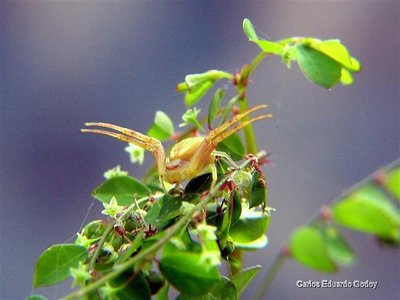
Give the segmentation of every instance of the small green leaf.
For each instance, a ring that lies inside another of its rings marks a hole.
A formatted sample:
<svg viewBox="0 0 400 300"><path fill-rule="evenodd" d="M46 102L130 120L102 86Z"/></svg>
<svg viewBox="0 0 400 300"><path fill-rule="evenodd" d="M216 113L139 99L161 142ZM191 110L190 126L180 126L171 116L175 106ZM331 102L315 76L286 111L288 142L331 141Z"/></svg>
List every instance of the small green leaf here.
<svg viewBox="0 0 400 300"><path fill-rule="evenodd" d="M149 188L133 177L127 176L119 176L107 180L99 186L92 192L92 196L98 200L105 203L109 203L113 197L115 197L119 205L123 206L132 204L134 197L140 197L147 196L151 192Z"/></svg>
<svg viewBox="0 0 400 300"><path fill-rule="evenodd" d="M240 273L236 274L232 277L232 281L236 287L237 290L239 295L242 293L261 269L261 265L257 265L242 270Z"/></svg>
<svg viewBox="0 0 400 300"><path fill-rule="evenodd" d="M255 43L260 47L263 52L272 54L279 55L283 52L284 48L284 46L283 45L278 43L260 39L251 39L250 41L254 42Z"/></svg>
<svg viewBox="0 0 400 300"><path fill-rule="evenodd" d="M249 208L255 207L264 204L266 204L266 182L262 175L258 172L254 172L252 176L252 182L250 195L249 200Z"/></svg>
<svg viewBox="0 0 400 300"><path fill-rule="evenodd" d="M301 70L306 77L313 82L321 86L329 89L336 84L340 80L341 76L341 65L333 59L325 54L321 52L314 49L308 45L304 44L300 44L295 47L297 60Z"/></svg>
<svg viewBox="0 0 400 300"><path fill-rule="evenodd" d="M242 159L245 155L245 149L240 136L236 133L229 136L221 142L218 144L217 149L218 151L227 153L232 159L232 160L237 161Z"/></svg>
<svg viewBox="0 0 400 300"><path fill-rule="evenodd" d="M32 295L26 298L24 299L27 300L47 300L47 298L41 295Z"/></svg>
<svg viewBox="0 0 400 300"><path fill-rule="evenodd" d="M209 71L202 73L196 74L192 74L188 75L185 77L185 81L189 89L190 90L209 81L213 81L214 82L223 78L229 78L231 75L223 71L217 70L209 70Z"/></svg>
<svg viewBox="0 0 400 300"><path fill-rule="evenodd" d="M400 235L400 214L398 210L382 192L377 188L369 185L361 188L344 198L333 207L333 215L336 222L348 228L376 235L382 238L398 240Z"/></svg>
<svg viewBox="0 0 400 300"><path fill-rule="evenodd" d="M217 91L215 92L212 100L209 107L208 122L208 126L211 130L212 126L212 123L214 120L217 114L221 103L225 94L225 91L221 89L217 89Z"/></svg>
<svg viewBox="0 0 400 300"><path fill-rule="evenodd" d="M161 111L156 111L154 122L150 129L149 129L147 134L150 136L155 138L161 141L167 140L173 135L174 131L174 127L173 123L167 114Z"/></svg>
<svg viewBox="0 0 400 300"><path fill-rule="evenodd" d="M337 264L343 266L349 266L353 264L355 257L354 251L350 247L347 242L341 234L336 229L332 227L328 227L323 231L323 235L327 246L328 253L332 260Z"/></svg>
<svg viewBox="0 0 400 300"><path fill-rule="evenodd" d="M236 104L239 99L239 97L237 96L233 96L228 102L228 103L225 108L223 112L221 117L220 124L221 125L226 122L229 116L231 115L233 106Z"/></svg>
<svg viewBox="0 0 400 300"><path fill-rule="evenodd" d="M66 279L70 274L70 268L74 268L78 267L79 263L87 260L88 254L85 247L72 244L61 244L59 245L53 245L42 253L38 259L36 265L34 274L33 285L35 288L53 285Z"/></svg>
<svg viewBox="0 0 400 300"><path fill-rule="evenodd" d="M235 243L248 243L256 240L262 237L266 231L268 227L269 223L269 219L270 219L268 215L261 212L251 211L246 211L242 213L241 218L237 221L235 225L230 228L230 235L233 239Z"/></svg>
<svg viewBox="0 0 400 300"><path fill-rule="evenodd" d="M292 255L295 260L301 264L307 267L323 272L336 272L336 267L329 255L326 243L321 233L316 229L312 227L307 226L303 226L298 228L291 234L289 242L289 248Z"/></svg>
<svg viewBox="0 0 400 300"><path fill-rule="evenodd" d="M254 40L258 39L258 37L250 20L246 18L243 21L243 30L245 34L248 38L250 40Z"/></svg>
<svg viewBox="0 0 400 300"><path fill-rule="evenodd" d="M210 266L204 263L201 263L201 254L184 252L182 253L171 254L162 258L159 265L161 272L170 283L181 292L190 296L200 296L205 294L211 290L216 285L220 279L220 275L217 267Z"/></svg>
<svg viewBox="0 0 400 300"><path fill-rule="evenodd" d="M231 79L232 75L223 71L215 70L211 70L206 72L198 74L190 74L185 77L185 81L188 89L185 95L185 103L187 106L191 106L197 103L213 86L215 82L223 78ZM180 86L180 90L184 90L181 88Z"/></svg>
<svg viewBox="0 0 400 300"><path fill-rule="evenodd" d="M256 43L261 49L262 51L267 53L278 54L282 51L283 47L281 44L261 39L259 39L253 26L249 19L244 19L243 24L243 29L246 36L248 37L249 41Z"/></svg>
<svg viewBox="0 0 400 300"><path fill-rule="evenodd" d="M398 167L388 171L387 176L386 183L385 181L385 186L390 193L400 201L400 167Z"/></svg>
<svg viewBox="0 0 400 300"><path fill-rule="evenodd" d="M188 106L192 106L198 102L214 85L216 81L205 81L204 83L198 84L187 92L184 97L185 103Z"/></svg>
<svg viewBox="0 0 400 300"><path fill-rule="evenodd" d="M342 68L341 72L341 76L340 80L343 85L351 85L354 81L352 74L347 70L344 68Z"/></svg>

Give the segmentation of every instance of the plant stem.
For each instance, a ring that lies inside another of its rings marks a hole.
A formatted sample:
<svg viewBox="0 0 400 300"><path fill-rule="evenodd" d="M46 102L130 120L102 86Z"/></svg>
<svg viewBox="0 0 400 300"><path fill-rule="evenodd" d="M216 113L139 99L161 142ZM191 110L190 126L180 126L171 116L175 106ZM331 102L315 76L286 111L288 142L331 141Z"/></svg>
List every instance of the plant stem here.
<svg viewBox="0 0 400 300"><path fill-rule="evenodd" d="M128 269L133 267L137 263L142 261L151 256L154 256L155 253L180 230L190 222L193 217L193 215L202 210L214 196L218 193L220 188L232 174L231 174L224 177L205 198L206 199L200 201L190 212L186 214L176 223L170 227L167 234L152 245L141 252L116 268L111 272L89 285L66 296L63 300L75 299L81 297L98 288L107 282L121 274ZM235 172L242 170L253 160L250 158L243 162ZM265 152L259 152L256 157L265 156Z"/></svg>
<svg viewBox="0 0 400 300"><path fill-rule="evenodd" d="M245 112L248 108L248 103L246 94L247 92L247 86L249 79L250 75L253 73L256 68L269 53L264 52L260 52L253 60L250 64L244 67L241 72L239 81L237 84L237 90L239 98L240 108L241 113ZM247 153L257 153L257 146L254 132L252 124L251 124L243 128L245 138L246 148ZM244 121L249 119L249 117L246 117L242 120Z"/></svg>
<svg viewBox="0 0 400 300"><path fill-rule="evenodd" d="M97 248L90 260L88 265L88 269L91 270L95 269L94 268L94 266L98 257L99 256L103 246L108 235L113 229L114 227L115 221L109 224L103 233L103 234L97 246Z"/></svg>
<svg viewBox="0 0 400 300"><path fill-rule="evenodd" d="M272 263L271 267L269 268L262 281L259 285L259 288L254 299L259 300L261 300L265 294L268 290L273 281L280 270L287 257L287 256L282 253L282 250L276 257Z"/></svg>

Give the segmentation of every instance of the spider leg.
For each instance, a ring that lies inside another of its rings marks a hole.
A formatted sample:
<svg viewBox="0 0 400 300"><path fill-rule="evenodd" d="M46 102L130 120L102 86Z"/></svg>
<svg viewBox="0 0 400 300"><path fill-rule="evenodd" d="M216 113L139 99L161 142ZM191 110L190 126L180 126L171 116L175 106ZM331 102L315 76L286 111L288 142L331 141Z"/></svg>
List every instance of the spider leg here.
<svg viewBox="0 0 400 300"><path fill-rule="evenodd" d="M103 128L112 129L118 132L115 132L102 129L81 129L81 132L90 133L100 134L110 136L125 142L133 144L151 152L152 152L154 158L156 163L160 178L161 179L165 172L165 152L163 147L160 141L156 139L143 134L133 130L123 127L107 123L97 122L88 122L84 124L87 126L97 126Z"/></svg>
<svg viewBox="0 0 400 300"><path fill-rule="evenodd" d="M140 133L136 131L126 128L111 124L107 123L97 122L88 122L84 124L87 126L95 126L112 129L120 133L105 130L97 129L81 129L81 132L85 132L94 133L111 136L125 142L134 144L151 152L155 150L160 142L158 140Z"/></svg>
<svg viewBox="0 0 400 300"><path fill-rule="evenodd" d="M205 139L205 142L211 143L216 147L217 144L242 128L256 121L267 118L272 117L272 114L267 114L255 117L245 121L238 123L242 119L251 113L257 110L268 107L265 105L260 105L252 108L244 112L237 115L229 121L225 123L211 131Z"/></svg>

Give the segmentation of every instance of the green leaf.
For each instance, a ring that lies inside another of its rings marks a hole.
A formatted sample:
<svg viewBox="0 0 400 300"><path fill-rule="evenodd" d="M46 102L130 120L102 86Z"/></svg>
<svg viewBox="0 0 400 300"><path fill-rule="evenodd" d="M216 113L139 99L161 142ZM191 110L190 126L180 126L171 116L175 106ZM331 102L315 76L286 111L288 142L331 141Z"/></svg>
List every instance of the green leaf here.
<svg viewBox="0 0 400 300"><path fill-rule="evenodd" d="M240 241L235 241L234 243L235 247L247 250L252 250L261 249L267 246L268 242L268 239L266 235L265 234L263 235L257 239L249 242L247 241L244 242Z"/></svg>
<svg viewBox="0 0 400 300"><path fill-rule="evenodd" d="M243 21L243 30L245 34L248 38L250 40L254 39L258 39L258 37L254 28L250 20L246 18Z"/></svg>
<svg viewBox="0 0 400 300"><path fill-rule="evenodd" d="M150 129L149 129L147 134L150 136L155 138L161 141L167 140L173 135L174 131L174 127L173 123L167 114L161 111L156 111L154 122Z"/></svg>
<svg viewBox="0 0 400 300"><path fill-rule="evenodd" d="M164 284L164 285L156 295L156 296L155 300L168 300L169 284Z"/></svg>
<svg viewBox="0 0 400 300"><path fill-rule="evenodd" d="M377 188L369 185L363 187L344 198L333 207L333 215L336 222L348 228L376 235L382 238L398 240L400 235L400 214L398 210L382 192Z"/></svg>
<svg viewBox="0 0 400 300"><path fill-rule="evenodd" d="M253 26L249 19L244 19L243 24L243 29L246 36L248 37L249 41L256 43L262 50L262 51L267 53L278 54L282 51L283 47L281 44L268 41L267 40L259 39Z"/></svg>
<svg viewBox="0 0 400 300"><path fill-rule="evenodd" d="M259 46L263 52L272 54L279 55L283 52L284 48L284 46L283 45L278 43L260 39L250 39L250 40Z"/></svg>
<svg viewBox="0 0 400 300"><path fill-rule="evenodd" d="M247 243L255 241L263 236L267 229L269 224L269 219L270 219L268 215L261 212L251 211L246 211L242 213L241 218L237 221L235 225L230 228L230 236L234 239L235 245L238 243Z"/></svg>
<svg viewBox="0 0 400 300"><path fill-rule="evenodd" d="M198 102L213 86L216 83L213 81L205 81L204 83L198 84L193 88L188 91L185 95L184 99L187 106L192 106Z"/></svg>
<svg viewBox="0 0 400 300"><path fill-rule="evenodd" d="M336 229L332 227L328 227L323 231L323 235L327 246L328 253L332 260L337 264L343 266L349 266L353 264L355 257L354 251L353 251L344 238Z"/></svg>
<svg viewBox="0 0 400 300"><path fill-rule="evenodd" d="M180 214L179 209L182 204L182 198L180 197L176 197L166 201L164 201L159 213L158 220L159 223L163 223L177 217Z"/></svg>
<svg viewBox="0 0 400 300"><path fill-rule="evenodd" d="M118 204L122 206L132 204L134 197L140 197L147 196L151 192L149 188L133 177L127 176L122 176L111 178L107 180L99 186L92 192L92 196L98 200L105 203L109 203L113 195L117 200Z"/></svg>
<svg viewBox="0 0 400 300"><path fill-rule="evenodd" d="M261 265L257 265L242 270L241 272L236 274L232 277L232 281L236 287L237 290L239 295L242 293L261 269Z"/></svg>
<svg viewBox="0 0 400 300"><path fill-rule="evenodd" d="M41 295L32 295L26 298L24 299L27 300L47 300L47 298Z"/></svg>
<svg viewBox="0 0 400 300"><path fill-rule="evenodd" d="M228 154L232 160L237 161L242 159L245 155L245 150L244 146L240 137L236 132L228 137L218 144L217 149L217 151L224 152Z"/></svg>
<svg viewBox="0 0 400 300"><path fill-rule="evenodd" d="M341 76L340 80L343 85L348 85L352 84L354 80L353 77L349 71L343 68L342 67Z"/></svg>
<svg viewBox="0 0 400 300"><path fill-rule="evenodd" d="M235 300L238 299L237 294L237 290L235 286L232 281L225 277L222 277L215 287L211 290L209 294L210 294L209 299L231 300Z"/></svg>
<svg viewBox="0 0 400 300"><path fill-rule="evenodd" d="M34 274L33 285L35 288L53 285L66 279L70 274L70 268L77 268L79 263L87 260L88 254L85 247L72 244L61 244L59 245L54 245L45 250L40 256L37 261Z"/></svg>
<svg viewBox="0 0 400 300"><path fill-rule="evenodd" d="M197 103L213 86L215 82L223 78L231 79L232 75L223 71L215 70L211 70L206 72L198 74L190 74L185 77L185 81L188 89L185 95L185 103L187 106L191 106ZM181 88L180 86L180 90L184 90Z"/></svg>
<svg viewBox="0 0 400 300"><path fill-rule="evenodd" d="M332 261L328 252L327 245L321 233L316 229L312 227L306 226L302 226L297 229L291 234L289 242L289 248L292 255L295 260L301 264L307 267L323 272L336 272L336 267L333 261Z"/></svg>
<svg viewBox="0 0 400 300"><path fill-rule="evenodd" d="M162 273L169 282L182 293L191 296L200 296L205 294L211 290L216 285L220 279L218 268L213 266L210 266L201 261L201 254L184 252L184 253L169 254L168 256L162 257L159 266Z"/></svg>
<svg viewBox="0 0 400 300"><path fill-rule="evenodd" d="M229 116L231 115L233 106L236 104L239 99L239 97L237 96L233 96L228 102L228 103L225 108L223 112L221 117L220 124L221 125L226 122Z"/></svg>
<svg viewBox="0 0 400 300"><path fill-rule="evenodd" d="M325 54L339 63L348 70L352 72L358 72L361 70L361 66L359 62L355 58L351 57L348 51L344 45L338 39L334 39L326 40L322 41L317 39L307 39L311 41L311 47L320 52Z"/></svg>
<svg viewBox="0 0 400 300"><path fill-rule="evenodd" d="M217 114L221 103L225 94L225 91L219 88L214 94L214 95L209 107L208 122L208 126L211 130L212 126L212 123L214 120Z"/></svg>
<svg viewBox="0 0 400 300"><path fill-rule="evenodd" d="M385 185L386 189L395 197L400 201L400 167L398 167L391 170L387 173L387 178L384 185Z"/></svg>
<svg viewBox="0 0 400 300"><path fill-rule="evenodd" d="M151 298L150 288L148 283L145 278L142 274L135 274L131 272L125 272L114 279L111 280L113 288L117 289L115 294L111 295L117 298L114 299L125 299L146 300L150 300Z"/></svg>
<svg viewBox="0 0 400 300"><path fill-rule="evenodd" d="M249 208L255 207L264 204L266 204L266 182L262 175L258 172L254 172L252 176L252 182L250 195L249 200Z"/></svg>
<svg viewBox="0 0 400 300"><path fill-rule="evenodd" d="M325 54L321 52L314 49L308 45L304 44L300 44L295 47L297 60L301 70L306 77L313 82L319 85L328 89L335 85L340 80L341 76L341 65L333 59Z"/></svg>

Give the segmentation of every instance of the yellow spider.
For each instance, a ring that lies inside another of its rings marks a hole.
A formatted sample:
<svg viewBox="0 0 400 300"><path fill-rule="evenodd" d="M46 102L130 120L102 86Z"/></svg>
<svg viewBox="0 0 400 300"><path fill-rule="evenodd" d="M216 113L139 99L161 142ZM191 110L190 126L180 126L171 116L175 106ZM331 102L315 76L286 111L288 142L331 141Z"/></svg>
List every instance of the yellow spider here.
<svg viewBox="0 0 400 300"><path fill-rule="evenodd" d="M226 153L221 153L215 150L218 144L232 134L251 123L272 116L269 114L258 116L245 121L240 122L242 118L257 110L268 107L266 105L259 105L237 115L230 120L209 132L206 137L190 137L183 140L174 145L171 149L167 159L165 151L160 141L156 139L130 129L106 123L98 122L88 122L84 124L87 126L96 126L117 131L116 132L99 129L81 129L82 132L87 132L111 136L125 142L130 143L150 151L153 155L157 168L161 183L165 181L172 184L179 183L193 178L205 173L211 169L213 181L212 187L216 179L216 174L214 162L216 156L226 156Z"/></svg>

